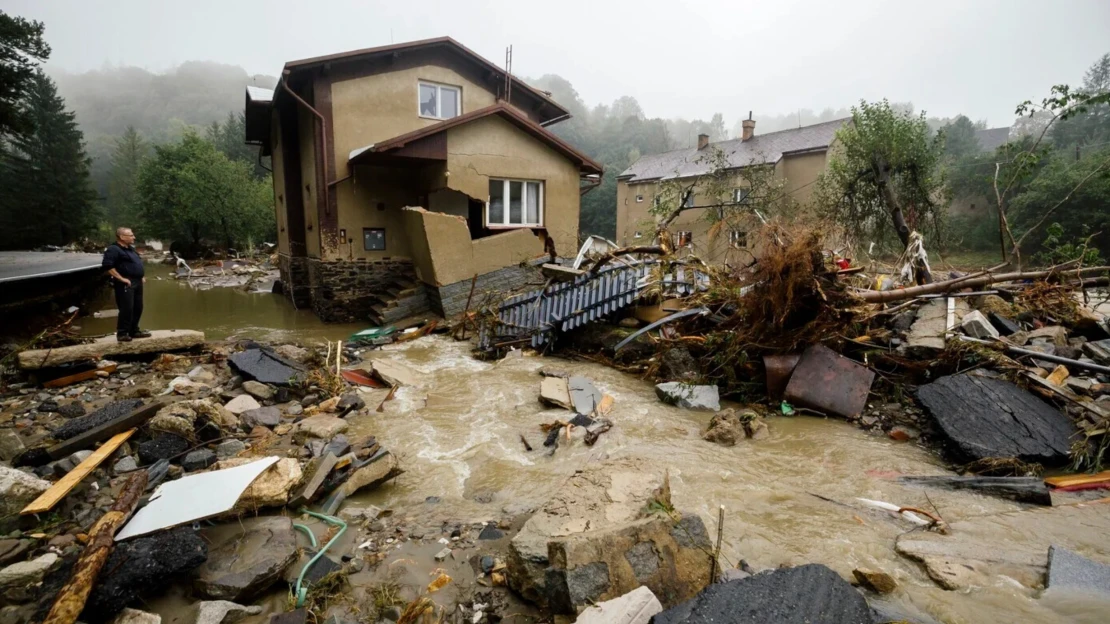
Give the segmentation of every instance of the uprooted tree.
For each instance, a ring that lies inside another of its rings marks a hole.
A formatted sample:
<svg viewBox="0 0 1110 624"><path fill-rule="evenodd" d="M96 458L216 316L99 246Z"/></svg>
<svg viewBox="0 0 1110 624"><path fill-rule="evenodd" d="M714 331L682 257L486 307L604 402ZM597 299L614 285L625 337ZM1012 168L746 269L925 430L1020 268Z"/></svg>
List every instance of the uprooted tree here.
<svg viewBox="0 0 1110 624"><path fill-rule="evenodd" d="M882 243L888 239L886 223L891 223L907 258L912 261L914 282L920 284L932 281L920 231L929 225L937 233L947 205L947 195L943 169L939 166L943 155L943 136L932 135L923 112L916 116L895 110L887 100L875 103L862 102L852 109L852 121L838 131L826 171L819 178L817 194L818 205L830 220L840 223L859 239Z"/></svg>

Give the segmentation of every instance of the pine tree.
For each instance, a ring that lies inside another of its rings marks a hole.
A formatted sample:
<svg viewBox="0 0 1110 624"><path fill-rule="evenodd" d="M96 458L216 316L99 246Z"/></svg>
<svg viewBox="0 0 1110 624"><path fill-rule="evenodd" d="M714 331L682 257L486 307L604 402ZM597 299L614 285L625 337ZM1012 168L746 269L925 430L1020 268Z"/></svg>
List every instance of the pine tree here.
<svg viewBox="0 0 1110 624"><path fill-rule="evenodd" d="M33 130L29 135L15 137L0 156L8 197L0 207L5 214L1 214L0 247L29 249L45 244L64 245L91 234L97 226L98 216L92 202L95 197L89 183L89 160L84 152L83 136L76 123L74 113L68 111L52 80L39 69L34 75L20 109L32 125Z"/></svg>
<svg viewBox="0 0 1110 624"><path fill-rule="evenodd" d="M140 226L136 220L139 214L136 188L141 164L149 152L149 147L132 125L127 127L126 132L115 140L116 145L112 155L108 186L108 218L112 228L124 226L135 228Z"/></svg>
<svg viewBox="0 0 1110 624"><path fill-rule="evenodd" d="M33 129L30 121L20 105L31 86L37 62L46 61L52 51L43 40L44 25L40 22L9 15L0 10L0 135L25 135Z"/></svg>

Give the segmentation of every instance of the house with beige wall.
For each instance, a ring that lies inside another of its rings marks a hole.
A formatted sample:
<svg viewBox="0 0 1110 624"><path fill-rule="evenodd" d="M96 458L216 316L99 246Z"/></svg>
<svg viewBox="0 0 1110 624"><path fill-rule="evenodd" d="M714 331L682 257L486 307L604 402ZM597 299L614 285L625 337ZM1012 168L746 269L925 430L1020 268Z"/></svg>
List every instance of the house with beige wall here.
<svg viewBox="0 0 1110 624"><path fill-rule="evenodd" d="M775 177L784 179L784 192L801 204L807 204L811 199L818 176L825 170L830 147L834 144L836 131L850 120L844 119L760 135L755 134L755 120L742 121L743 135L735 139L710 143L707 135L700 135L697 147L641 157L617 177L617 244L624 246L653 244L658 218L650 212L665 183L675 180L694 185L694 191L686 200L690 208L681 213L668 228L677 243L707 262L747 264L758 254L752 234L761 225L756 214L732 224L735 229L710 235L711 223L705 212L716 208L720 198L708 198L697 183L698 178L709 173L714 166L713 151L719 150L727 171L733 171L734 189L729 198L731 202L742 206L749 191L743 169L750 167L773 167Z"/></svg>
<svg viewBox="0 0 1110 624"><path fill-rule="evenodd" d="M524 268L544 257L573 255L577 247L581 191L598 183L602 167L546 129L571 115L549 97L452 39L445 37L287 62L274 92L248 86L246 96L247 143L259 145L272 158L281 278L287 294L298 307L311 306L324 321L368 321L382 324L429 309L446 316L462 311L474 281L477 293L506 290L523 284L532 274Z"/></svg>

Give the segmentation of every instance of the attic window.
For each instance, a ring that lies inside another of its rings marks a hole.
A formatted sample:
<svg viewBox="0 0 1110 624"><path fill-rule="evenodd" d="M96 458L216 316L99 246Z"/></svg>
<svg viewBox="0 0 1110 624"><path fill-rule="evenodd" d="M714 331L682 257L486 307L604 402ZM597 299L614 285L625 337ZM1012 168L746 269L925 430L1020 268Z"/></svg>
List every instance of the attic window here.
<svg viewBox="0 0 1110 624"><path fill-rule="evenodd" d="M496 179L490 178L489 183L489 199L486 205L486 222L489 228L508 227L535 227L543 225L543 181Z"/></svg>
<svg viewBox="0 0 1110 624"><path fill-rule="evenodd" d="M418 108L420 117L436 119L449 119L460 115L461 87L444 85L420 81L419 86L419 99Z"/></svg>

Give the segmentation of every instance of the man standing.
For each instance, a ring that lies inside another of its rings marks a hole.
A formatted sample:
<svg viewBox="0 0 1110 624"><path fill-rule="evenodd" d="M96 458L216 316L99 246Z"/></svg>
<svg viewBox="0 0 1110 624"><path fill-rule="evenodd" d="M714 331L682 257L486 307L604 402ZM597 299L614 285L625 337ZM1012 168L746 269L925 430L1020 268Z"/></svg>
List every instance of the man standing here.
<svg viewBox="0 0 1110 624"><path fill-rule="evenodd" d="M139 323L143 308L143 286L145 282L143 261L134 248L135 236L130 228L121 227L116 230L117 239L105 252L102 266L112 278L116 301L119 312L117 323L117 341L128 342L135 338L151 337L150 332L139 330Z"/></svg>

